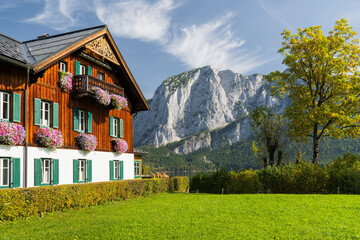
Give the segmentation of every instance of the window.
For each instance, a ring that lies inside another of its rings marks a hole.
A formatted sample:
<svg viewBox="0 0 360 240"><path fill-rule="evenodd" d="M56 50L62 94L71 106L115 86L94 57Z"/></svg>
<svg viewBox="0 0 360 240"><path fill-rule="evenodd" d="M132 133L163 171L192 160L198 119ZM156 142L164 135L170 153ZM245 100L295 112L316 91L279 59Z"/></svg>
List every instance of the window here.
<svg viewBox="0 0 360 240"><path fill-rule="evenodd" d="M73 162L73 181L74 183L87 182L91 182L92 180L92 160L82 159L74 159Z"/></svg>
<svg viewBox="0 0 360 240"><path fill-rule="evenodd" d="M99 72L97 72L97 78L101 80L105 80L105 75L103 73Z"/></svg>
<svg viewBox="0 0 360 240"><path fill-rule="evenodd" d="M67 64L64 62L60 62L59 65L59 71L66 72L67 70Z"/></svg>
<svg viewBox="0 0 360 240"><path fill-rule="evenodd" d="M57 159L42 158L38 158L33 160L35 165L34 168L35 173L34 174L34 184L35 186L48 185L58 184L59 182L59 160Z"/></svg>
<svg viewBox="0 0 360 240"><path fill-rule="evenodd" d="M141 170L140 165L141 167L140 161L134 161L134 177L137 178L141 177L140 168Z"/></svg>
<svg viewBox="0 0 360 240"><path fill-rule="evenodd" d="M0 186L5 186L9 185L9 167L10 159L8 158L0 158Z"/></svg>
<svg viewBox="0 0 360 240"><path fill-rule="evenodd" d="M122 180L123 178L124 170L123 161L117 160L111 160L110 163L110 180Z"/></svg>
<svg viewBox="0 0 360 240"><path fill-rule="evenodd" d="M80 69L79 75L85 75L86 73L86 66L81 64L80 65L79 71Z"/></svg>
<svg viewBox="0 0 360 240"><path fill-rule="evenodd" d="M85 110L81 110L77 108L74 108L73 111L73 130L79 132L84 132L87 130L88 133L92 133L92 113L90 112L86 112Z"/></svg>
<svg viewBox="0 0 360 240"><path fill-rule="evenodd" d="M113 137L118 137L123 138L123 119L116 118L112 117L110 117L110 136Z"/></svg>
<svg viewBox="0 0 360 240"><path fill-rule="evenodd" d="M52 127L54 128L58 128L59 126L59 104L54 102L52 103L44 101L40 99L34 98L34 125L41 126L50 127L51 123L51 119L52 119ZM52 113L52 117L50 116L51 112Z"/></svg>
<svg viewBox="0 0 360 240"><path fill-rule="evenodd" d="M50 103L46 102L43 102L42 100L41 105L41 120L40 125L45 126L50 126Z"/></svg>
<svg viewBox="0 0 360 240"><path fill-rule="evenodd" d="M1 92L0 93L0 120L10 121L9 120L10 102L10 97L9 93Z"/></svg>

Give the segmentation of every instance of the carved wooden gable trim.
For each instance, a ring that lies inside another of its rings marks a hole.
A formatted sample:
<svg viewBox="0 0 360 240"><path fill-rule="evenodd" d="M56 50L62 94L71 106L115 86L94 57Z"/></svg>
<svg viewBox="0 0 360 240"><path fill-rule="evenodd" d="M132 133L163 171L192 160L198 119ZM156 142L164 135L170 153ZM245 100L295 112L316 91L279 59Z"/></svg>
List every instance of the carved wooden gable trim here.
<svg viewBox="0 0 360 240"><path fill-rule="evenodd" d="M86 47L87 48L103 57L112 62L118 65L120 65L120 64L117 59L108 42L104 36L102 36L87 44Z"/></svg>

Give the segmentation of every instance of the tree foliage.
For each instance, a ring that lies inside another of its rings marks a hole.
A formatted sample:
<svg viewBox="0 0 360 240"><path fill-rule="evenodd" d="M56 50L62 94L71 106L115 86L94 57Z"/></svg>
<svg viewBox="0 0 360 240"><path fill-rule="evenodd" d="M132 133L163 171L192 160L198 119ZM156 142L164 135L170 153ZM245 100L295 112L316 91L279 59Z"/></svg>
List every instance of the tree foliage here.
<svg viewBox="0 0 360 240"><path fill-rule="evenodd" d="M355 38L356 34L345 19L340 19L326 37L321 30L321 26L315 26L303 29L299 28L296 35L285 29L282 34L284 40L279 51L284 57L283 62L288 68L283 72L276 71L269 74L266 79L274 83L273 92L291 98L291 105L284 112L289 120L289 135L295 139L300 140L313 139L313 163L317 163L319 158L319 141L327 136L339 138L348 136L355 137L360 133L359 125L360 119L359 111L360 105L360 86L359 71L360 59L359 40Z"/></svg>

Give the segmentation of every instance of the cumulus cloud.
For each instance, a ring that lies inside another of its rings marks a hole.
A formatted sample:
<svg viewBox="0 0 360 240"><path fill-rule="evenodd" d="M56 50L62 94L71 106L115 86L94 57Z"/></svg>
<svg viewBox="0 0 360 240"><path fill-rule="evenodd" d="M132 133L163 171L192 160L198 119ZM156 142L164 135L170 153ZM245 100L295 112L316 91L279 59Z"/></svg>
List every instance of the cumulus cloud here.
<svg viewBox="0 0 360 240"><path fill-rule="evenodd" d="M181 33L174 35L173 40L166 45L166 51L178 58L187 65L191 67L197 67L207 65L211 65L219 69L231 69L241 73L245 73L264 63L266 61L261 61L259 56L246 50L243 46L246 42L245 40L235 37L228 22L232 15L231 13L226 16L221 18L199 26L195 25L188 27L181 28Z"/></svg>
<svg viewBox="0 0 360 240"><path fill-rule="evenodd" d="M97 17L103 22L109 25L110 28L115 35L126 38L139 39L143 41L157 41L162 43L166 42L168 31L171 25L170 11L176 7L174 1L170 0L160 0L154 3L142 0L112 1L94 0Z"/></svg>

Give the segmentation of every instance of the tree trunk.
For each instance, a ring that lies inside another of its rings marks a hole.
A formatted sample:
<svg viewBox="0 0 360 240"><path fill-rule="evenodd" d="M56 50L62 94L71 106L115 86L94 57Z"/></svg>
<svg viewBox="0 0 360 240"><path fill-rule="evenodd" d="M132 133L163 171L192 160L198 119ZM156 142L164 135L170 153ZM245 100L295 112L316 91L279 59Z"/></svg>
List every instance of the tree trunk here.
<svg viewBox="0 0 360 240"><path fill-rule="evenodd" d="M280 165L282 161L282 157L283 153L282 150L279 150L278 152L278 156L277 165L279 166Z"/></svg>
<svg viewBox="0 0 360 240"><path fill-rule="evenodd" d="M276 151L272 150L268 152L269 154L269 165L272 166L274 165L275 159L275 152Z"/></svg>
<svg viewBox="0 0 360 240"><path fill-rule="evenodd" d="M315 126L314 124L313 141L313 158L312 163L314 164L318 164L319 158L319 139L320 139L317 135L317 131L318 127L317 123Z"/></svg>
<svg viewBox="0 0 360 240"><path fill-rule="evenodd" d="M265 169L267 166L267 159L265 155L263 158L263 163Z"/></svg>

